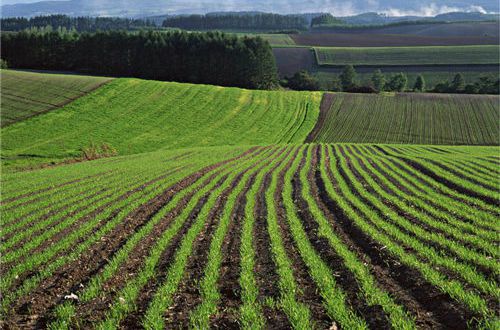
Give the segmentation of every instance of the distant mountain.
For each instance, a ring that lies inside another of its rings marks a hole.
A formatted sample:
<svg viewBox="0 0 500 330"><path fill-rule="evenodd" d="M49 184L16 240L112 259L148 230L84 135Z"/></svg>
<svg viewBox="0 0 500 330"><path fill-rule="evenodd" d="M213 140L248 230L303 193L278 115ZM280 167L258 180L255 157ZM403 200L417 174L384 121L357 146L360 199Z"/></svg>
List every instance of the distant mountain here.
<svg viewBox="0 0 500 330"><path fill-rule="evenodd" d="M189 14L228 11L259 11L285 14L313 12L328 12L336 16L351 16L369 11L389 14L391 16L433 16L449 12L492 12L499 13L499 1L485 0L443 0L386 0L382 1L352 0L348 1L344 0L228 0L215 1L211 0L87 0L45 1L30 3L24 3L27 0L19 0L23 3L2 5L2 17L23 16L30 16L53 14L63 14L75 16L127 16L131 17L173 14ZM15 0L9 0L10 4Z"/></svg>
<svg viewBox="0 0 500 330"><path fill-rule="evenodd" d="M339 17L345 23L353 25L379 25L403 22L421 21L430 22L449 22L472 21L483 21L498 20L500 19L500 15L496 14L487 14L476 12L459 12L440 14L432 17L412 16L389 16L385 14L373 13L365 13L353 16Z"/></svg>

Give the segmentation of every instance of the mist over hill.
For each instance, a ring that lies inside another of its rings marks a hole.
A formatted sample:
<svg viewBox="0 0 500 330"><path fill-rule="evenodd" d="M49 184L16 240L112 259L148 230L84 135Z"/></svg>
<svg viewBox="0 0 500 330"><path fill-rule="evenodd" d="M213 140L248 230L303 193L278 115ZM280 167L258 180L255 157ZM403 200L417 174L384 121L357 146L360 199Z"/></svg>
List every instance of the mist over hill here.
<svg viewBox="0 0 500 330"><path fill-rule="evenodd" d="M64 14L76 16L86 15L93 16L129 16L133 17L166 14L204 13L218 11L260 11L280 13L329 12L336 16L349 16L367 12L383 13L390 16L424 16L428 17L451 12L465 12L496 13L500 11L498 2L489 0L444 0L440 1L432 0L408 0L403 2L399 0L353 0L349 1L331 0L276 0L272 1L264 0L226 0L222 1L204 0L144 0L140 1L130 0L67 0L31 2L27 0L3 0L2 17L46 15L51 14Z"/></svg>

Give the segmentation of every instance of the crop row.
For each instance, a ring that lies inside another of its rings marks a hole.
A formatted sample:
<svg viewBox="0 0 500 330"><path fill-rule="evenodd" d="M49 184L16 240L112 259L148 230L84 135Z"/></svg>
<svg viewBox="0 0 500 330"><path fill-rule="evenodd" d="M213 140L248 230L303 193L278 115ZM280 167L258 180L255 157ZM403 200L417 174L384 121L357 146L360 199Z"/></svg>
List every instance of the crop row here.
<svg viewBox="0 0 500 330"><path fill-rule="evenodd" d="M462 328L467 326L491 328L498 326L496 304L500 296L498 285L498 235L496 223L500 209L493 188L499 179L487 171L494 150L481 148L475 156L468 156L462 148L308 144L245 148L217 148L194 155L183 152L149 155L156 165L145 167L140 159L120 159L116 165L103 160L92 163L102 170L81 171L88 165L76 164L64 169L65 181L57 183L55 179L62 169L54 168L45 173L45 186L29 187L18 181L19 189L12 188L1 207L7 222L2 237L1 279L3 322L9 326L24 325L57 329L78 327L109 329L122 327L156 329L178 326L196 328L239 326L245 328L264 328L279 324L299 329L336 326L352 329L391 327L401 329L424 327ZM81 181L71 175L70 171L81 172Z"/></svg>

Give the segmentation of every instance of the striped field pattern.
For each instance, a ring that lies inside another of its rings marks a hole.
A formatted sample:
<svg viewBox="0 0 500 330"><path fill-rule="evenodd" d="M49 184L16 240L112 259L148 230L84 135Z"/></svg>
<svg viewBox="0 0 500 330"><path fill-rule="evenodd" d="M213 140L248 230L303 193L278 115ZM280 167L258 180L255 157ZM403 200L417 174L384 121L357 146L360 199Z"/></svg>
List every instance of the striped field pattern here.
<svg viewBox="0 0 500 330"><path fill-rule="evenodd" d="M27 172L8 173L2 176L2 216L0 280L2 328L98 329L249 328L339 329L498 328L499 268L498 234L500 158L496 147L455 147L412 145L336 144L285 144L281 145L191 148L102 159Z"/></svg>

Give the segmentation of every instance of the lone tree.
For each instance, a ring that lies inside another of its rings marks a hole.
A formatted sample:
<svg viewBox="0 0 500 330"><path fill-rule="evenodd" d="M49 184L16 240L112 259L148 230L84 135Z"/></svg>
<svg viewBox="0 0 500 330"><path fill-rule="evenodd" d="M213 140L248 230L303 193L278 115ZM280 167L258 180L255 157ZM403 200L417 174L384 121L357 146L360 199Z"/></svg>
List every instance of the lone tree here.
<svg viewBox="0 0 500 330"><path fill-rule="evenodd" d="M417 92L424 92L426 88L425 85L425 81L423 76L422 75L418 75L415 82L414 87L414 91Z"/></svg>
<svg viewBox="0 0 500 330"><path fill-rule="evenodd" d="M399 73L392 76L388 84L388 88L390 91L401 92L405 91L408 81L407 76L403 73Z"/></svg>
<svg viewBox="0 0 500 330"><path fill-rule="evenodd" d="M456 74L450 86L453 92L463 92L465 89L465 80L462 74L461 73L457 73L459 74Z"/></svg>
<svg viewBox="0 0 500 330"><path fill-rule="evenodd" d="M339 77L340 79L343 90L346 91L355 87L356 72L353 66L352 65L348 65L346 66L345 66L342 72Z"/></svg>
<svg viewBox="0 0 500 330"><path fill-rule="evenodd" d="M384 90L386 84L386 80L384 75L379 69L374 71L372 76L371 79L374 89L378 92L380 92Z"/></svg>

